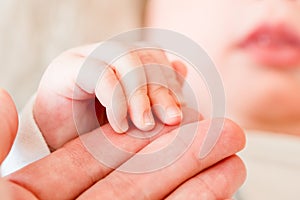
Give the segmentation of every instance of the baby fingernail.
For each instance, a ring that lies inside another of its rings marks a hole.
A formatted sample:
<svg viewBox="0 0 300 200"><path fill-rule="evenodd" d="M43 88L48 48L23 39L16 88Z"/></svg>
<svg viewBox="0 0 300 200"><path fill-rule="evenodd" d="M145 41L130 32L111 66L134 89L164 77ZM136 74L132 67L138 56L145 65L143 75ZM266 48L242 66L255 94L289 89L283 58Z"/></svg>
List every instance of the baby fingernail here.
<svg viewBox="0 0 300 200"><path fill-rule="evenodd" d="M180 109L178 107L174 106L170 107L168 107L166 111L166 123L168 123L170 125L176 124L181 121L182 117L182 113Z"/></svg>
<svg viewBox="0 0 300 200"><path fill-rule="evenodd" d="M151 111L145 111L143 114L143 125L145 129L145 130L149 130L153 128L155 124L155 122Z"/></svg>
<svg viewBox="0 0 300 200"><path fill-rule="evenodd" d="M126 119L122 121L119 125L120 125L119 130L120 128L119 133L125 133L129 128L129 126L127 120Z"/></svg>

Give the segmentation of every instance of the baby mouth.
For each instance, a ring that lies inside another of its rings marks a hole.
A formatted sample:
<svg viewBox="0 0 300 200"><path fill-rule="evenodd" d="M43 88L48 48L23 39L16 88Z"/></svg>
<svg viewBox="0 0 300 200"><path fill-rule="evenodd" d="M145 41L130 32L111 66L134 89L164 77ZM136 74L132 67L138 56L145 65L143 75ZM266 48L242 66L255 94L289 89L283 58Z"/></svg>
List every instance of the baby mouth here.
<svg viewBox="0 0 300 200"><path fill-rule="evenodd" d="M240 47L246 51L254 60L262 64L269 66L286 67L295 66L300 63L300 40L297 34L285 26L267 26L265 25L260 27L253 32L241 43Z"/></svg>

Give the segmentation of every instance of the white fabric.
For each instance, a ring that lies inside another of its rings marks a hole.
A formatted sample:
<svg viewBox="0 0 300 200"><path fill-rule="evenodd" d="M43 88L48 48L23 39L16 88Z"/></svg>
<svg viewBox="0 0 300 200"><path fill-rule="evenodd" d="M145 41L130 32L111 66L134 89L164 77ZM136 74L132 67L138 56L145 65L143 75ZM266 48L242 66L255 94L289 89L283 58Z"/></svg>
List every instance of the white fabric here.
<svg viewBox="0 0 300 200"><path fill-rule="evenodd" d="M284 134L267 133L256 131L247 131L247 144L245 149L239 154L245 162L247 169L247 179L244 185L240 190L238 194L238 200L281 200L285 199L292 200L296 200L300 199L300 137L292 136Z"/></svg>
<svg viewBox="0 0 300 200"><path fill-rule="evenodd" d="M19 130L11 150L8 156L4 161L1 167L1 174L4 176L9 174L33 162L50 154L50 151L41 133L34 120L32 110L35 97L33 97L29 102L24 109L20 118Z"/></svg>

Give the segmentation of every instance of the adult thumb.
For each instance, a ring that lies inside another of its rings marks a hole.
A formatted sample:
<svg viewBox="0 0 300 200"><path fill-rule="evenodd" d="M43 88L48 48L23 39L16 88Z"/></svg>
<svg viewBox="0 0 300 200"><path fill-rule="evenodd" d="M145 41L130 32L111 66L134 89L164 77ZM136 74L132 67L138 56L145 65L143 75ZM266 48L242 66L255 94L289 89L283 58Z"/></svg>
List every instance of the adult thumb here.
<svg viewBox="0 0 300 200"><path fill-rule="evenodd" d="M14 103L12 99L8 93L4 90L0 88L0 165L9 152L13 143L15 137L17 132L18 126L18 117L16 108Z"/></svg>

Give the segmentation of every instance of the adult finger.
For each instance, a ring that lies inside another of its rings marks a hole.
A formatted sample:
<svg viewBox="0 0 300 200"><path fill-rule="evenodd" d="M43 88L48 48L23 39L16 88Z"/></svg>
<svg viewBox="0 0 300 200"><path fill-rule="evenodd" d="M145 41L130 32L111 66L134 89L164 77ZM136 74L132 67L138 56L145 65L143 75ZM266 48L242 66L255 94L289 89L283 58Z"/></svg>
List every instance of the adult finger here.
<svg viewBox="0 0 300 200"><path fill-rule="evenodd" d="M3 200L17 200L21 199L32 200L38 200L31 192L20 186L12 182L2 179L0 181L0 199Z"/></svg>
<svg viewBox="0 0 300 200"><path fill-rule="evenodd" d="M163 122L170 125L178 124L181 120L182 117L180 108L177 104L176 99L171 94L169 90L169 83L174 81L172 80L168 80L168 78L172 79L177 77L165 77L164 71L172 70L170 66L166 66L167 62L165 57L155 54L163 54L163 51L153 50L140 50L136 52L144 66L147 78L148 86L148 94L150 98L153 109L157 117ZM164 70L164 68L168 68L168 70ZM182 90L179 88L175 90ZM173 82L178 82L176 80Z"/></svg>
<svg viewBox="0 0 300 200"><path fill-rule="evenodd" d="M14 104L12 99L9 94L5 91L1 89L0 90L0 103L1 101L0 110L0 139L1 137L0 144L0 165L5 158L10 150L17 132L18 124L18 117L15 105Z"/></svg>
<svg viewBox="0 0 300 200"><path fill-rule="evenodd" d="M168 200L183 200L187 199L192 200L196 200L200 199L207 200L228 199L232 197L245 180L246 174L246 170L244 165L241 159L236 156L231 156L204 171L198 174L184 183L180 186L165 199Z"/></svg>
<svg viewBox="0 0 300 200"><path fill-rule="evenodd" d="M145 132L136 129L127 131L129 133L120 135L115 133L108 124L101 127L102 132L106 136L103 138L98 129L83 135L76 139L68 143L63 147L54 152L48 156L6 177L6 180L25 188L40 199L73 199L93 185L93 184L106 176L140 150L156 138L176 128L175 126L165 126L157 124L152 134L156 132L155 136L149 135L149 139L139 137L145 136ZM186 110L186 116L183 123L188 123L200 120L200 115L192 110ZM105 144L102 139L107 139L108 136L110 142L114 144L117 149L123 149L123 151L128 153L121 153L112 151L112 148L106 148ZM95 159L105 155L105 158L115 159L114 166L109 166L100 159Z"/></svg>
<svg viewBox="0 0 300 200"><path fill-rule="evenodd" d="M183 135L173 147L166 152L161 152L148 160L144 160L134 159L138 157L136 155L123 164L116 170L111 173L80 196L79 199L113 199L116 197L124 199L161 199L176 189L177 187L207 168L217 163L223 159L232 155L239 151L244 147L245 141L245 137L242 130L236 125L231 122L226 121L219 139L212 151L207 156L202 159L199 158L199 152L209 125L208 121L202 121L192 144L189 146L186 139L188 135ZM178 152L178 149L183 149L186 148L186 152L175 162L170 165L162 166L156 171L145 173L128 173L120 171L129 167L142 167L146 172L151 164L155 163L159 164L169 157L175 152ZM142 149L139 153L144 154L155 152L165 146L170 144L174 137L178 137L176 128L176 130L164 135L155 140L146 147ZM180 127L181 131L190 134L194 131L198 124L193 123Z"/></svg>

